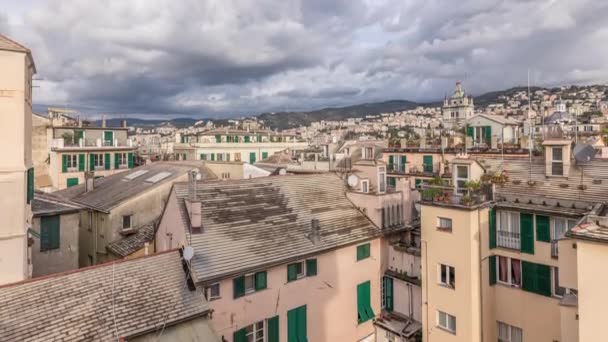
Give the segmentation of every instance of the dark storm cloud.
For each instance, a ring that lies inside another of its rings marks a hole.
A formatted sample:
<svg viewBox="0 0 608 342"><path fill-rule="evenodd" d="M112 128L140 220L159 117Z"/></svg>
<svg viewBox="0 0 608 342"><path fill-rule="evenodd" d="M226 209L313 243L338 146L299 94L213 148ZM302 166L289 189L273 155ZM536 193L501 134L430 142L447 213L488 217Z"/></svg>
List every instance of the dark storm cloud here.
<svg viewBox="0 0 608 342"><path fill-rule="evenodd" d="M296 110L388 99L434 100L451 91L454 80L463 79L467 90L477 93L524 84L529 67L536 85L551 85L561 83L604 82L608 76L608 25L604 23L608 10L608 4L583 0L543 0L533 1L475 0L455 2L444 0L370 0L232 1L166 0L85 2L76 0L50 0L45 3L25 1L16 7L11 2L0 8L0 31L10 34L33 49L40 77L35 95L35 103L69 105L94 113L149 114L178 114L215 117L291 109Z"/></svg>

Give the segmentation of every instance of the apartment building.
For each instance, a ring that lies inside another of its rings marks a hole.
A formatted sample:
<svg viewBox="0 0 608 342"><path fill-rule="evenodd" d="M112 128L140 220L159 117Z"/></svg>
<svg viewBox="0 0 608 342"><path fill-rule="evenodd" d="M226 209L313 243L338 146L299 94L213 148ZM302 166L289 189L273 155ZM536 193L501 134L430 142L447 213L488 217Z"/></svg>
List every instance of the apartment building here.
<svg viewBox="0 0 608 342"><path fill-rule="evenodd" d="M469 118L466 122L466 135L471 138L472 147L492 148L493 149L501 148L504 146L509 147L513 147L519 144L519 123L512 119L500 115L484 114L479 114Z"/></svg>
<svg viewBox="0 0 608 342"><path fill-rule="evenodd" d="M265 159L278 152L288 149L292 150L303 149L307 147L307 143L298 139L295 135L279 133L268 130L217 129L191 135L183 134L176 134L177 140L173 148L176 158L180 160L196 160L227 161L246 162L252 164Z"/></svg>
<svg viewBox="0 0 608 342"><path fill-rule="evenodd" d="M0 200L0 284L22 280L31 276L31 268L28 239L31 235L28 230L32 223L31 203L34 193L34 172L32 158L32 77L36 72L31 50L0 34L0 93L0 125L5 131L0 140L4 147L2 156L0 160L0 193L4 194Z"/></svg>
<svg viewBox="0 0 608 342"><path fill-rule="evenodd" d="M134 153L136 148L127 135L127 127L109 128L102 123L102 127L54 126L49 128L47 133L51 142L48 158L48 169L53 189L63 189L84 183L86 172L94 172L95 177L104 177L129 170L134 167Z"/></svg>
<svg viewBox="0 0 608 342"><path fill-rule="evenodd" d="M582 316L578 310L578 288L575 265L581 265L580 260L571 261L579 251L576 230L583 229L579 223L590 211L604 201L607 189L602 183L602 169L608 167L602 159L576 163L572 158L571 141L550 135L543 143L545 155L529 157L512 155L508 157L468 155L469 164L463 163L464 158L454 159L451 164L453 175L466 175L466 181L477 180L494 188L492 195L467 188L459 194L456 177L450 179L454 195L422 199L421 206L422 252L423 316L423 334L426 341L578 341L579 330L592 324L583 321L597 313ZM576 240L576 250L563 240L565 236ZM468 192L473 199L465 203L462 199ZM505 173L507 178L495 178L487 176ZM587 340L597 340L601 334L589 335ZM603 295L597 293L600 302Z"/></svg>

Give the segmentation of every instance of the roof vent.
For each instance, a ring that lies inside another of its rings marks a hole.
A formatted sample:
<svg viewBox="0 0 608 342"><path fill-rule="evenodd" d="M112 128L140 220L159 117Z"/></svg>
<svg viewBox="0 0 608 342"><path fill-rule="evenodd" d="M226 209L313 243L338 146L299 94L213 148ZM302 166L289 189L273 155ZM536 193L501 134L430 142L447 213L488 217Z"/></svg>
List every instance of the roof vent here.
<svg viewBox="0 0 608 342"><path fill-rule="evenodd" d="M316 245L320 243L321 236L320 233L320 224L318 219L317 218L313 218L312 220L311 218L311 230L309 234L307 234L307 236L313 244L314 245Z"/></svg>
<svg viewBox="0 0 608 342"><path fill-rule="evenodd" d="M156 183L170 176L172 174L169 172L159 172L159 173L145 180L146 183Z"/></svg>
<svg viewBox="0 0 608 342"><path fill-rule="evenodd" d="M130 181L143 175L147 173L150 170L140 170L133 172L123 177L123 180Z"/></svg>

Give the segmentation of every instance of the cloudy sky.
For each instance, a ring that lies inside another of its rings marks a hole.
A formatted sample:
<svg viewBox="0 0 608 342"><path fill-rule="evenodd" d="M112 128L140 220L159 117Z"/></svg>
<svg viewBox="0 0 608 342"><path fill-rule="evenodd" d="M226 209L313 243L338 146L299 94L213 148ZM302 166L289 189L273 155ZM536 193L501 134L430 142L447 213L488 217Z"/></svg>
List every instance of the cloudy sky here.
<svg viewBox="0 0 608 342"><path fill-rule="evenodd" d="M535 85L606 83L608 76L608 1L566 0L275 0L45 0L0 0L0 31L32 48L38 72L34 99L38 109L49 104L75 107L84 112L127 115L223 117L271 111L301 110L393 99L425 101L438 99L452 91L455 80L463 80L466 89L474 94L526 84L528 67Z"/></svg>

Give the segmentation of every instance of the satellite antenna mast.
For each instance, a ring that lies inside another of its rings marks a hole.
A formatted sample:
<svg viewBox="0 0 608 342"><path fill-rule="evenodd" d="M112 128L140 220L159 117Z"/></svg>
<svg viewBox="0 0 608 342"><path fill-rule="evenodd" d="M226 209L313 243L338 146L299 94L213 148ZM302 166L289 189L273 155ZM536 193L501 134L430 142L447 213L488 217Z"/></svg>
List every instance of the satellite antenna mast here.
<svg viewBox="0 0 608 342"><path fill-rule="evenodd" d="M529 144L529 181L533 180L532 179L532 158L533 136L533 122L529 114L528 116L530 121ZM530 114L531 108L530 87L530 72L529 67L527 71L528 87L528 98L529 106L528 111ZM543 139L544 137L544 126L543 128Z"/></svg>

